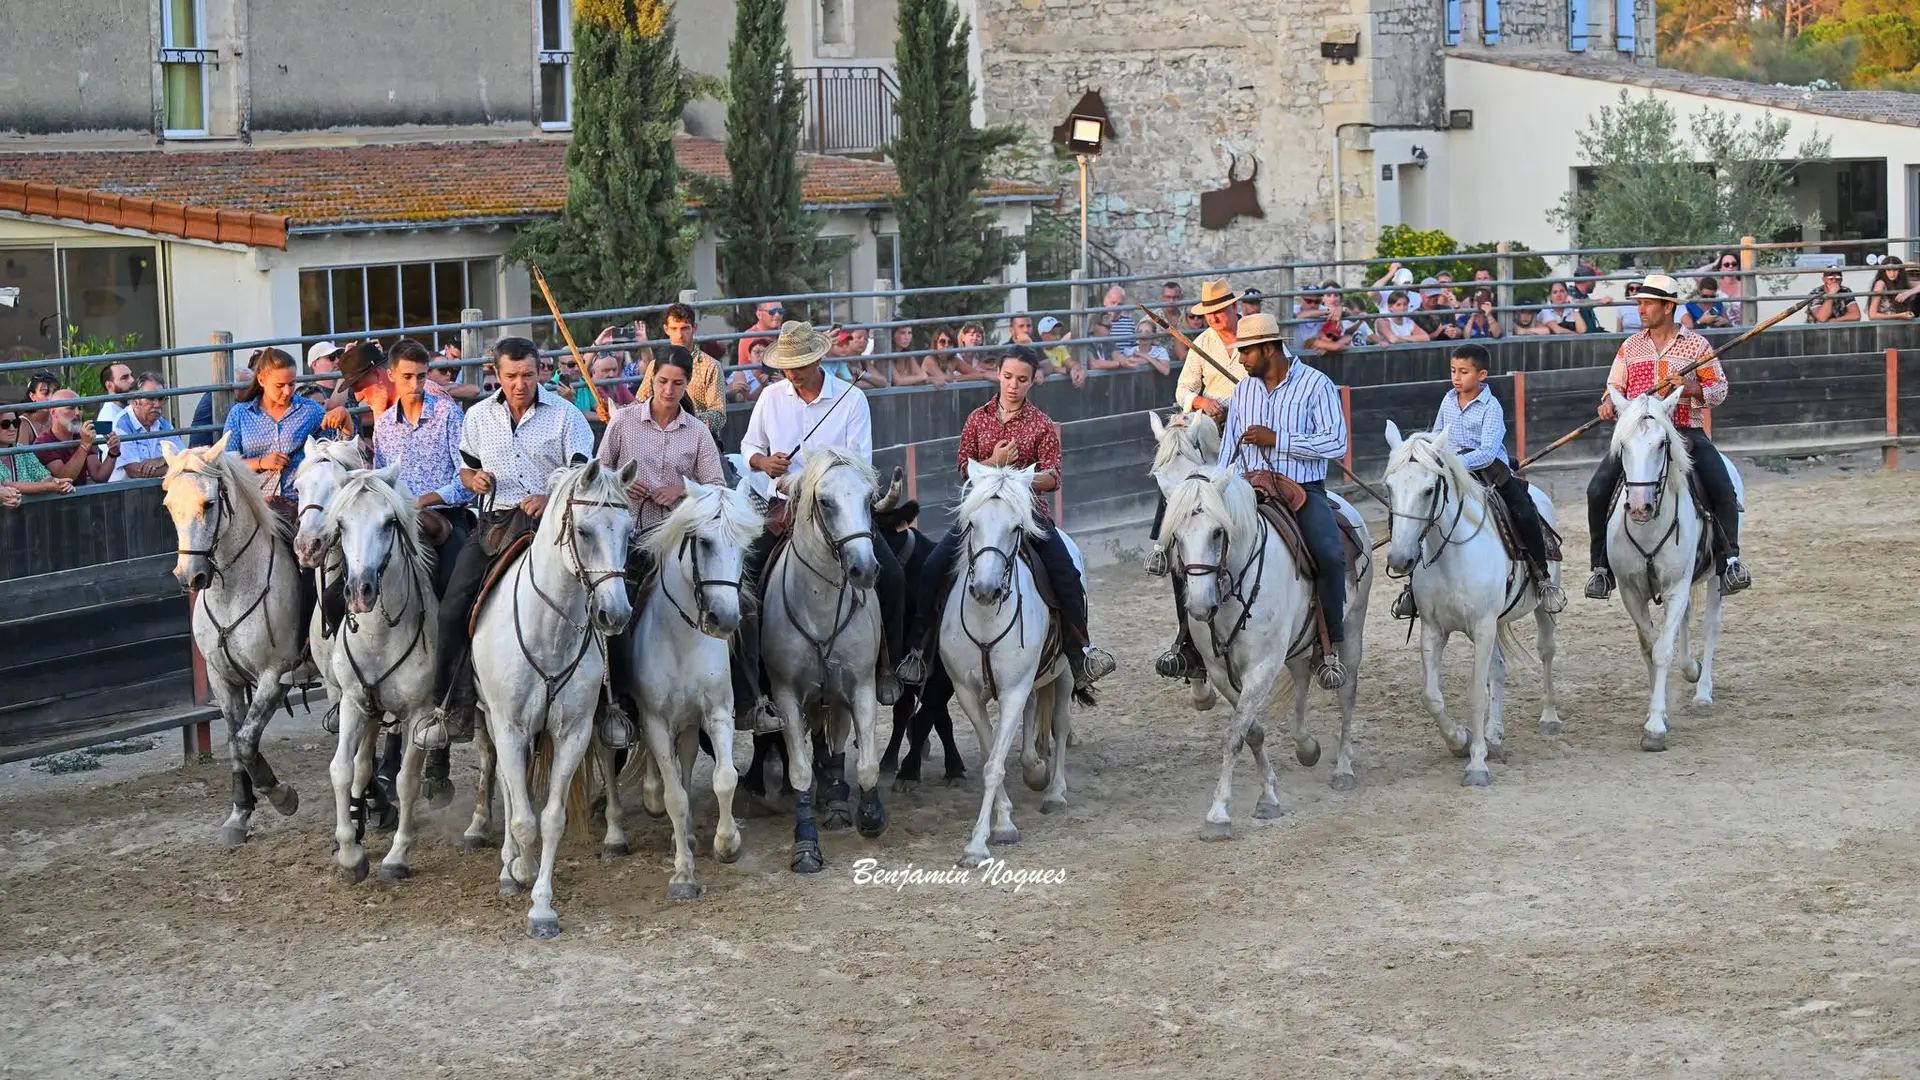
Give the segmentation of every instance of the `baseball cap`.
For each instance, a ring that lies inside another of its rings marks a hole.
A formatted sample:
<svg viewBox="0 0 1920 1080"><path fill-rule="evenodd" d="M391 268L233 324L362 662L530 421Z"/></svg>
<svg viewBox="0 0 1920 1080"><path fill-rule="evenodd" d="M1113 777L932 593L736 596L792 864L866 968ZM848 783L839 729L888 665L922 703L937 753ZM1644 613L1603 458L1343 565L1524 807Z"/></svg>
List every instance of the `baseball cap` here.
<svg viewBox="0 0 1920 1080"><path fill-rule="evenodd" d="M1392 280L1392 284L1402 286L1412 284L1414 280L1413 272L1407 268L1403 267L1394 273Z"/></svg>
<svg viewBox="0 0 1920 1080"><path fill-rule="evenodd" d="M1263 293L1257 288L1249 287L1242 292L1240 299L1241 302L1246 302L1259 303L1263 298Z"/></svg>
<svg viewBox="0 0 1920 1080"><path fill-rule="evenodd" d="M330 341L319 341L310 346L307 352L307 362L309 366L316 360L343 351L343 348Z"/></svg>
<svg viewBox="0 0 1920 1080"><path fill-rule="evenodd" d="M1041 319L1037 325L1037 333L1044 334L1049 333L1056 329L1061 325L1057 318L1050 316L1046 316Z"/></svg>

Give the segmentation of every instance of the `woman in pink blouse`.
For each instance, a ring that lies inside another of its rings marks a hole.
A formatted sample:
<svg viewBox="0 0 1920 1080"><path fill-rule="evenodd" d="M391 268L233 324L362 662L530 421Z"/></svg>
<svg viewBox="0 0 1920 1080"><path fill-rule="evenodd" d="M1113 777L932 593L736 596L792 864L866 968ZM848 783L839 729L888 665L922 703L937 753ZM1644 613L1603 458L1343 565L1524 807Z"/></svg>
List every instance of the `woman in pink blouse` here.
<svg viewBox="0 0 1920 1080"><path fill-rule="evenodd" d="M638 473L628 490L638 528L643 531L658 525L685 494L685 479L711 485L724 482L718 448L706 426L695 417L685 391L696 361L688 350L679 346L658 347L650 397L616 411L598 451L603 466L618 469L630 461L638 463Z"/></svg>

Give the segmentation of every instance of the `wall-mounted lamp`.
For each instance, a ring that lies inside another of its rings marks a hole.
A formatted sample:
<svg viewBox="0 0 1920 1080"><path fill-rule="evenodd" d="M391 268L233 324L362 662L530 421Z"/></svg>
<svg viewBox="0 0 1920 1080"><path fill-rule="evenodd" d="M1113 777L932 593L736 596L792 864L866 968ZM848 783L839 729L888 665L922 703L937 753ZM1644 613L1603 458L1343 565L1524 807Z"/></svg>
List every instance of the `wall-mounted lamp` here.
<svg viewBox="0 0 1920 1080"><path fill-rule="evenodd" d="M1429 154L1420 146L1416 145L1411 148L1411 154L1414 166L1423 169L1428 165Z"/></svg>
<svg viewBox="0 0 1920 1080"><path fill-rule="evenodd" d="M882 209L877 208L869 208L865 213L871 234L877 238L880 234L880 225L883 215Z"/></svg>

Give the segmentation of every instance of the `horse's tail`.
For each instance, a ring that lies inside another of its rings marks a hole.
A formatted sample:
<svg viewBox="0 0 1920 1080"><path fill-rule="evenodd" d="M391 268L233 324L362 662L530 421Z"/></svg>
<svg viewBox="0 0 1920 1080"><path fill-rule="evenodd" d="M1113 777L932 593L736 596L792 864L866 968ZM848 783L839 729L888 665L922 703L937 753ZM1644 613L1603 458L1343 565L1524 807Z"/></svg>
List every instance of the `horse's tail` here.
<svg viewBox="0 0 1920 1080"><path fill-rule="evenodd" d="M554 743L550 733L543 731L536 735L528 779L529 791L544 791L547 799L564 797L566 811L563 831L576 830L584 833L591 830L589 809L592 795L593 774L598 768L598 755L590 748L571 778L565 792L557 793L551 790L554 754ZM597 732L592 736L597 743Z"/></svg>
<svg viewBox="0 0 1920 1080"><path fill-rule="evenodd" d="M1537 663L1537 659L1518 633L1518 620L1507 622L1501 622L1498 627L1497 640L1511 663L1515 657L1527 664Z"/></svg>

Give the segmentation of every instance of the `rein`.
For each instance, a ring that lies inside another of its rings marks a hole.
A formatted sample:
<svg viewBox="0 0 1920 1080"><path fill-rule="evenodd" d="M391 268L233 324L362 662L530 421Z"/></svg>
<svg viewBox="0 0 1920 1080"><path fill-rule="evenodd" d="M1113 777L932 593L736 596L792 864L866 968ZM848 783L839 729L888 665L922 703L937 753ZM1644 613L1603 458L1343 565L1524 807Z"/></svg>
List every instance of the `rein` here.
<svg viewBox="0 0 1920 1080"><path fill-rule="evenodd" d="M742 588L742 581L738 579L710 579L702 577L699 558L699 549L694 543L696 536L690 532L682 540L676 555L676 559L687 559L690 551L696 610L705 613L704 590L709 587L729 587L739 592ZM671 593L662 567L659 583L660 592L668 601L685 624L694 631L700 632L699 626Z"/></svg>
<svg viewBox="0 0 1920 1080"><path fill-rule="evenodd" d="M1491 511L1483 504L1480 517L1472 532L1463 538L1458 535L1468 501L1464 493L1455 499L1456 507L1452 523L1442 529L1440 523L1445 516L1447 497L1453 486L1449 477L1444 472L1438 475L1425 517L1418 519L1424 523L1416 542L1422 554L1422 560L1417 564L1419 568L1429 568L1435 564L1449 546L1466 544L1477 537L1486 526ZM1436 528L1440 530L1438 543L1428 555L1428 541L1435 533ZM1389 577L1396 577L1389 567ZM1393 514L1390 508L1389 529ZM1404 576L1411 576L1411 567Z"/></svg>
<svg viewBox="0 0 1920 1080"><path fill-rule="evenodd" d="M424 600L426 590L417 559L410 556L407 561L408 571L406 578L410 586L408 603L396 615L386 616L386 596L384 588L377 602L388 630L396 627L408 611L418 609L415 632L406 649L377 679L368 680L351 648L351 638L359 633L359 620L349 611L344 618L349 633L340 636L340 646L361 687L366 693L376 713L388 712L381 701L380 688L422 645L427 621ZM382 557L376 580L384 582L397 540L390 540ZM390 521L386 527L390 534L397 538L400 532Z"/></svg>
<svg viewBox="0 0 1920 1080"><path fill-rule="evenodd" d="M856 591L849 602L851 578L842 565L838 579L814 566L805 556L797 537L787 547L802 565L828 585L838 588L835 603L835 625L825 639L817 637L799 621L791 593L791 575L782 575L781 582L783 605L789 624L803 636L815 650L823 672L827 669L829 656L840 635L850 626L855 615L865 605L861 593ZM846 545L864 537L873 543L880 543L871 528L836 538L828 531L825 522L816 515L813 519L823 542L836 559L841 559ZM841 463L836 463L823 470L821 480L833 468L840 467ZM839 614L844 604L845 616Z"/></svg>
<svg viewBox="0 0 1920 1080"><path fill-rule="evenodd" d="M1273 530L1263 515L1255 513L1258 529L1255 551L1248 557L1237 576L1230 569L1231 534L1223 538L1219 560L1213 563L1179 563L1173 568L1185 578L1214 574L1219 576L1230 589L1226 597L1217 603L1214 612L1206 619L1212 652L1225 666L1229 680L1237 694L1242 685L1230 651L1249 622L1263 585L1267 550ZM1224 637L1219 633L1215 622L1220 607L1228 603L1238 603L1242 611L1231 629ZM1310 617L1294 639L1288 643L1286 655L1292 657L1311 640L1315 621Z"/></svg>
<svg viewBox="0 0 1920 1080"><path fill-rule="evenodd" d="M517 580L513 594L516 640L528 665L544 682L545 696L540 715L543 725L547 722L554 700L582 663L589 647L598 640L605 663L605 640L592 629L590 611L578 622L541 587L535 569L535 552L529 549L514 573L530 583L537 597L565 623L580 634L579 646L572 659L562 670L550 673L539 664L524 635L524 624L520 616L520 591ZM560 528L565 535L564 545L572 564L569 576L586 594L582 601L584 608L598 586L609 579L624 576L624 568L594 571L586 568L579 554L573 520L575 506L601 507L631 513L629 503L569 498L563 508Z"/></svg>
<svg viewBox="0 0 1920 1080"><path fill-rule="evenodd" d="M1014 596L1015 608L1007 624L990 640L982 641L966 623L966 605L962 603L959 620L962 630L979 651L986 698L998 698L997 684L991 661L991 650L1017 628L1021 629L1020 646L1025 647L1023 619L1025 590L1019 588L1017 554L997 547L975 548L972 543L973 528L970 523L964 531L968 553L967 573L962 584L963 589L973 582L977 560L983 555L999 553L1007 563L1008 586L993 607L996 612L1004 608L1008 593Z"/></svg>
<svg viewBox="0 0 1920 1080"><path fill-rule="evenodd" d="M1655 577L1655 563L1657 552L1671 540L1675 545L1679 545L1681 516L1676 506L1669 522L1657 540L1649 547L1643 546L1633 530L1634 520L1623 508L1623 534L1646 564L1647 594L1652 597L1659 597L1658 583ZM1627 491L1637 488L1652 488L1652 503L1649 513L1649 522L1657 522L1662 515L1673 459L1673 439L1663 437L1661 445L1661 465L1657 477L1651 481L1633 481L1622 478L1621 489Z"/></svg>
<svg viewBox="0 0 1920 1080"><path fill-rule="evenodd" d="M226 578L225 571L233 566L246 554L264 526L258 522L241 546L222 567L216 560L226 524L233 516L231 497L226 483L217 477L212 477L219 489L219 516L212 529L212 544L206 549L177 548L177 555L207 558L212 568L212 578L224 582ZM276 552L269 547L265 579L260 593L239 615L224 625L215 614L209 601L204 601L198 605L216 631L218 647L231 671L238 672L245 671L232 654L230 644L233 633L261 608L272 589L273 569L278 560ZM278 648L269 617L265 620L269 648Z"/></svg>

